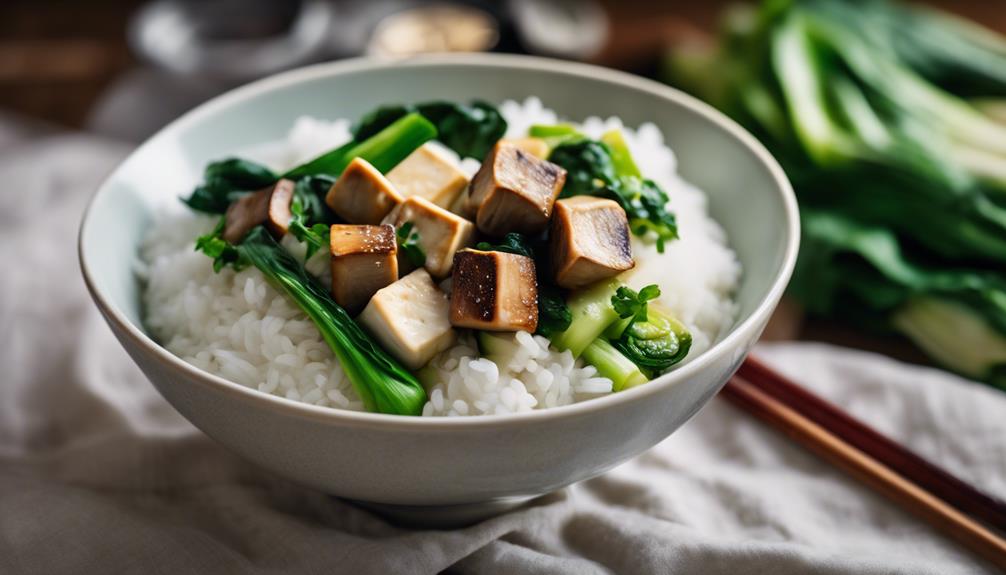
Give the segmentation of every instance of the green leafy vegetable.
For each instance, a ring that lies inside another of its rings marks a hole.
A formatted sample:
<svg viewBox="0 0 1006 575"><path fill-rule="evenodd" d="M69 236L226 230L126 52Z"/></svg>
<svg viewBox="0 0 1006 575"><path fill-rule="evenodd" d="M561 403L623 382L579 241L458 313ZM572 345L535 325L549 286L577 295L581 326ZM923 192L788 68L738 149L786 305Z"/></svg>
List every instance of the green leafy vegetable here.
<svg viewBox="0 0 1006 575"><path fill-rule="evenodd" d="M612 297L611 301L612 305L619 317L624 319L629 318L634 322L638 321L643 322L647 321L647 316L648 302L660 296L660 289L655 283L642 288L639 293L627 286L620 286Z"/></svg>
<svg viewBox="0 0 1006 575"><path fill-rule="evenodd" d="M338 176L352 160L358 157L368 161L380 172L386 173L423 144L437 136L437 128L419 113L410 113L399 117L379 130L365 135L358 135L350 142L287 172L284 177L296 179L306 176L319 175Z"/></svg>
<svg viewBox="0 0 1006 575"><path fill-rule="evenodd" d="M529 240L523 234L515 232L506 233L500 244L492 244L488 242L481 242L476 245L477 249L484 251L498 251L520 255L534 259L536 256L535 251Z"/></svg>
<svg viewBox="0 0 1006 575"><path fill-rule="evenodd" d="M611 341L612 345L639 367L653 373L659 373L664 371L685 358L691 346L691 334L681 323L657 310L650 310L645 319L639 321L638 317L631 322L618 339Z"/></svg>
<svg viewBox="0 0 1006 575"><path fill-rule="evenodd" d="M559 197L569 197L579 195L591 195L613 199L625 210L633 233L644 238L651 233L655 238L658 251L663 252L665 243L678 237L676 220L673 214L666 209L669 199L665 192L652 180L640 178L627 149L619 149L617 166L611 147L603 142L591 140L580 140L570 143L561 144L550 153L549 160L567 170L567 180ZM625 146L620 136L608 140L619 146Z"/></svg>
<svg viewBox="0 0 1006 575"><path fill-rule="evenodd" d="M401 249L412 264L417 267L422 267L426 261L426 255L420 244L420 236L418 230L414 228L414 223L410 221L406 222L396 230L396 238L399 249Z"/></svg>
<svg viewBox="0 0 1006 575"><path fill-rule="evenodd" d="M424 143L437 135L435 127L418 114L410 114L399 119L365 140L354 140L311 161L280 175L261 165L250 161L232 158L209 164L204 172L203 181L184 202L193 209L208 213L224 213L233 201L248 193L272 185L282 177L297 181L295 193L302 203L306 214L319 216L327 211L322 200L335 179L355 157L363 157L382 172L387 172Z"/></svg>
<svg viewBox="0 0 1006 575"><path fill-rule="evenodd" d="M691 344L691 335L681 323L661 312L650 309L648 302L660 297L660 288L652 283L637 292L626 286L619 287L611 299L612 306L623 321L612 324L604 334L611 339L612 346L642 369L652 372L660 373L683 359L687 354Z"/></svg>
<svg viewBox="0 0 1006 575"><path fill-rule="evenodd" d="M215 227L208 233L197 238L194 249L204 253L213 260L213 270L218 273L224 266L230 265L238 269L245 267L247 263L241 261L239 251L222 237L226 221L226 217L221 217Z"/></svg>
<svg viewBox="0 0 1006 575"><path fill-rule="evenodd" d="M278 180L278 176L266 167L246 160L231 158L209 164L204 171L204 180L189 197L183 200L190 208L207 213L224 213L232 202L248 192L259 190L273 184Z"/></svg>
<svg viewBox="0 0 1006 575"><path fill-rule="evenodd" d="M495 107L485 102L476 101L469 105L438 101L406 106L399 105L382 107L364 117L354 126L353 133L355 139L367 138L407 114L414 113L420 114L434 125L437 131L437 139L463 157L472 157L480 160L489 153L493 146L506 133L507 123Z"/></svg>
<svg viewBox="0 0 1006 575"><path fill-rule="evenodd" d="M572 313L561 292L555 285L540 282L538 288L538 322L537 333L548 338L565 331L570 327L572 320Z"/></svg>
<svg viewBox="0 0 1006 575"><path fill-rule="evenodd" d="M295 198L291 205L292 217L288 225L288 230L298 241L307 245L305 260L309 260L316 253L329 245L331 225L324 223L309 224L313 219L306 212L298 198Z"/></svg>
<svg viewBox="0 0 1006 575"><path fill-rule="evenodd" d="M241 244L228 248L238 252L240 262L256 266L271 283L289 297L312 320L335 355L368 410L388 414L419 415L426 400L425 390L416 377L403 367L362 330L342 308L335 303L325 289L284 249L260 226L251 231Z"/></svg>
<svg viewBox="0 0 1006 575"><path fill-rule="evenodd" d="M884 0L766 0L760 9L740 8L728 12L720 42L706 50L681 50L668 57L668 78L724 110L760 138L781 162L799 195L804 231L799 263L790 289L811 312L902 332L947 366L977 378L1002 380L1002 343L1006 336L1003 308L1006 291L1006 124L995 120L996 108L987 104L1006 99L1006 39L980 27L932 10Z"/></svg>

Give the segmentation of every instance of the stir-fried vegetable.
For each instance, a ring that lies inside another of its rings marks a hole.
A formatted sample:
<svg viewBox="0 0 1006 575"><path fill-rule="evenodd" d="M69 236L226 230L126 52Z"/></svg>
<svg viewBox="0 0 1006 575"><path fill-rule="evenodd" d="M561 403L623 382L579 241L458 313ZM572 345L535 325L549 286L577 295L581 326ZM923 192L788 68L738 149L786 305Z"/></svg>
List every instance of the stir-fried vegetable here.
<svg viewBox="0 0 1006 575"><path fill-rule="evenodd" d="M308 213L313 213L315 202L320 213L323 205L322 198L333 181L355 157L364 158L382 172L387 172L424 143L437 135L436 128L419 114L408 114L391 123L378 132L365 139L355 139L344 145L280 175L261 165L250 161L232 158L209 164L204 172L204 180L185 201L191 208L208 213L224 213L232 202L247 193L273 184L281 177L297 180L302 205ZM307 199L307 191L313 192L314 200Z"/></svg>
<svg viewBox="0 0 1006 575"><path fill-rule="evenodd" d="M583 351L582 356L585 361L596 368L601 376L612 380L613 386L613 391L621 391L647 382L649 378L634 362L624 355L609 342L602 338L597 338Z"/></svg>
<svg viewBox="0 0 1006 575"><path fill-rule="evenodd" d="M559 142L549 155L549 160L567 170L567 180L560 197L564 198L585 194L613 199L625 210L633 233L644 238L650 234L655 238L658 251L663 252L665 242L678 238L676 221L673 213L667 210L668 196L654 181L642 178L620 133L612 132L605 134L601 141L590 140L561 126L549 127L539 126L532 130L531 134L555 132Z"/></svg>
<svg viewBox="0 0 1006 575"><path fill-rule="evenodd" d="M761 10L743 8L729 12L721 42L711 50L681 50L670 56L670 79L725 110L760 138L780 161L799 193L805 238L792 290L812 312L859 320L871 326L893 328L910 337L943 364L976 378L991 379L1001 373L1006 355L1006 245L1006 124L995 121L995 111L1006 99L1006 40L991 32L931 10L880 0L765 1ZM971 326L954 332L955 344L948 346L945 328Z"/></svg>
<svg viewBox="0 0 1006 575"><path fill-rule="evenodd" d="M557 348L570 350L574 356L581 356L604 376L614 380L616 391L624 387L630 387L648 379L651 374L660 373L684 359L690 349L691 335L682 324L668 315L649 306L649 302L661 294L657 285L648 285L638 292L615 281L600 283L576 294L569 301L573 319L569 329L552 337L552 342Z"/></svg>
<svg viewBox="0 0 1006 575"><path fill-rule="evenodd" d="M420 114L412 113L399 118L375 133L362 137L357 136L350 142L289 171L283 176L296 179L306 176L322 174L336 176L340 174L353 159L358 157L367 161L382 173L386 173L423 144L437 136L437 128Z"/></svg>
<svg viewBox="0 0 1006 575"><path fill-rule="evenodd" d="M426 255L421 246L419 232L415 228L414 222L408 220L396 230L396 238L399 249L404 253L412 265L418 267L422 267L426 261Z"/></svg>
<svg viewBox="0 0 1006 575"><path fill-rule="evenodd" d="M415 105L382 107L363 117L353 128L354 138L360 139L369 137L405 115L412 113L418 113L434 124L437 130L437 139L462 157L472 157L480 160L487 155L495 143L506 133L507 123L495 107L485 102L476 101L469 105L458 104L449 102L431 102Z"/></svg>
<svg viewBox="0 0 1006 575"><path fill-rule="evenodd" d="M267 167L242 159L231 158L211 163L205 168L203 181L184 202L192 209L209 213L224 213L231 203L245 193L266 187L276 182L280 177Z"/></svg>
<svg viewBox="0 0 1006 575"><path fill-rule="evenodd" d="M551 341L557 348L571 351L576 358L612 324L620 318L611 304L611 299L620 285L616 280L599 283L587 289L578 291L568 301L572 320L568 329L552 337Z"/></svg>
<svg viewBox="0 0 1006 575"><path fill-rule="evenodd" d="M660 289L656 284L643 287L638 293L627 286L620 286L610 302L621 319L610 326L605 332L605 336L610 339L613 346L638 366L648 372L662 372L685 358L691 346L691 335L681 323L660 310L650 306L649 302L660 296Z"/></svg>
<svg viewBox="0 0 1006 575"><path fill-rule="evenodd" d="M240 265L249 264L258 268L273 285L284 292L311 319L335 355L368 410L391 414L408 415L419 415L426 400L425 389L413 375L373 341L331 297L321 285L283 248L261 226L248 234L241 244L229 247L237 256L234 262Z"/></svg>

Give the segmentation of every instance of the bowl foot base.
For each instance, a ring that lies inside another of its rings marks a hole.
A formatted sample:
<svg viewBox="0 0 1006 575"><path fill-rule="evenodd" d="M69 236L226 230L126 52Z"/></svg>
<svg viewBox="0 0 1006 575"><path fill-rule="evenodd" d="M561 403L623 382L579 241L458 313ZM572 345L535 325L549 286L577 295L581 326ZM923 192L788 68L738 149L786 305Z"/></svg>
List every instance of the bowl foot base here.
<svg viewBox="0 0 1006 575"><path fill-rule="evenodd" d="M502 498L483 502L446 505L408 505L386 504L355 500L345 500L355 505L378 515L399 526L426 529L442 529L466 527L505 513L517 508L534 499L536 496Z"/></svg>

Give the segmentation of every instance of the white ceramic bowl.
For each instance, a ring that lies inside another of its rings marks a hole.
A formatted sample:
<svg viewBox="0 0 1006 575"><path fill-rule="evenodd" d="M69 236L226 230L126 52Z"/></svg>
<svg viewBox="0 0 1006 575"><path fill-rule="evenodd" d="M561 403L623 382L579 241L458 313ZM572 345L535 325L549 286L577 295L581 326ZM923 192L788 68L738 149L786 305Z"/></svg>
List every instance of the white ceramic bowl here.
<svg viewBox="0 0 1006 575"><path fill-rule="evenodd" d="M601 473L655 445L692 417L724 384L757 339L784 290L796 258L799 232L796 202L782 170L755 139L715 110L673 89L638 77L590 66L527 57L480 55L426 58L388 63L358 60L309 67L262 80L214 99L167 126L135 151L101 186L83 219L79 248L83 274L94 300L123 346L166 399L203 431L242 456L291 479L343 497L380 504L484 511L497 504L545 493ZM741 313L731 331L709 350L683 367L640 387L587 402L526 414L456 418L420 418L353 412L310 406L263 393L203 372L172 355L146 334L141 324L140 289L131 269L155 205L192 189L207 162L248 146L281 138L299 115L354 118L380 104L436 99L501 101L534 95L570 119L617 114L631 127L649 121L661 128L677 157L682 175L709 193L712 215L724 226L744 268L744 276L737 297Z"/></svg>

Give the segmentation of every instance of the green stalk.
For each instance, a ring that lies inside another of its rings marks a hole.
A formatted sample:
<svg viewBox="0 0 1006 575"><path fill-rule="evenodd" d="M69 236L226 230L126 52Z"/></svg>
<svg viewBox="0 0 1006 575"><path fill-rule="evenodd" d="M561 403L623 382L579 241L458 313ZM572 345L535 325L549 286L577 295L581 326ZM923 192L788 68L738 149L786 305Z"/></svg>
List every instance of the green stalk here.
<svg viewBox="0 0 1006 575"><path fill-rule="evenodd" d="M258 227L237 247L242 257L261 271L271 283L289 297L308 315L340 362L343 369L369 411L401 415L420 415L427 398L425 390L413 374L404 368L365 333L340 306L335 303L324 289L262 228Z"/></svg>
<svg viewBox="0 0 1006 575"><path fill-rule="evenodd" d="M571 143L582 140L587 137L571 124L557 124L555 125L533 125L529 130L529 136L542 139L546 142L550 152L560 145Z"/></svg>
<svg viewBox="0 0 1006 575"><path fill-rule="evenodd" d="M608 341L602 338L598 338L588 345L581 355L585 361L596 368L601 376L613 380L613 391L620 391L646 383L649 379L634 363L612 346Z"/></svg>
<svg viewBox="0 0 1006 575"><path fill-rule="evenodd" d="M633 159L627 144L620 130L615 129L609 131L602 135L601 141L609 147L611 154L612 162L617 175L624 177L628 176L641 178L642 174Z"/></svg>
<svg viewBox="0 0 1006 575"><path fill-rule="evenodd" d="M366 160L382 173L386 173L426 142L435 138L437 134L436 127L419 113L411 113L397 120L379 132L361 142L354 141L322 155L287 172L283 177L294 179L311 175L324 174L334 176L340 175L353 159L359 157Z"/></svg>
<svg viewBox="0 0 1006 575"><path fill-rule="evenodd" d="M918 297L910 300L894 313L892 324L936 360L950 368L972 378L983 379L991 377L996 370L1006 366L1006 336L994 328L981 316L962 304L935 297Z"/></svg>
<svg viewBox="0 0 1006 575"><path fill-rule="evenodd" d="M599 283L592 287L577 293L570 298L567 303L572 316L572 321L568 329L558 334L552 339L552 343L560 350L570 350L575 357L579 357L587 347L603 333L606 328L617 321L619 317L612 306L611 299L620 284L615 280Z"/></svg>
<svg viewBox="0 0 1006 575"><path fill-rule="evenodd" d="M821 165L833 164L839 156L839 152L847 146L845 137L829 116L821 80L822 73L812 42L806 21L802 16L791 15L773 32L771 58L785 98L788 104L791 121L798 137L812 158Z"/></svg>

